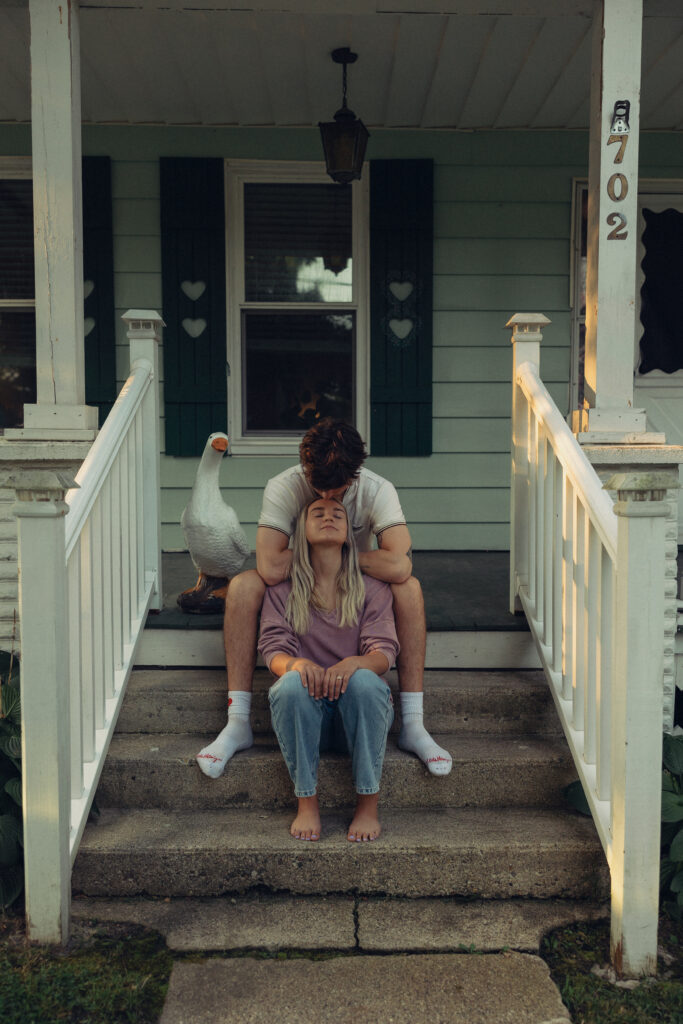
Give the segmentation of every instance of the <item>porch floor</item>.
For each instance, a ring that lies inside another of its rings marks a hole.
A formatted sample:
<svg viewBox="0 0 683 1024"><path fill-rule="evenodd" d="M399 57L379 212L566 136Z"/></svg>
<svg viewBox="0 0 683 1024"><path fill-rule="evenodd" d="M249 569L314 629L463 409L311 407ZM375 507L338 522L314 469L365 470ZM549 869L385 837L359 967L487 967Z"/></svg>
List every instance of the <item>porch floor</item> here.
<svg viewBox="0 0 683 1024"><path fill-rule="evenodd" d="M456 631L494 631L529 630L524 615L512 615L508 610L508 552L416 551L413 555L414 574L420 580L424 594L428 630L433 632ZM163 553L162 561L164 601L162 612L148 616L147 628L188 629L216 629L222 626L222 615L189 615L178 608L176 602L178 594L195 582L196 573L187 552ZM252 554L244 568L255 568L255 558Z"/></svg>

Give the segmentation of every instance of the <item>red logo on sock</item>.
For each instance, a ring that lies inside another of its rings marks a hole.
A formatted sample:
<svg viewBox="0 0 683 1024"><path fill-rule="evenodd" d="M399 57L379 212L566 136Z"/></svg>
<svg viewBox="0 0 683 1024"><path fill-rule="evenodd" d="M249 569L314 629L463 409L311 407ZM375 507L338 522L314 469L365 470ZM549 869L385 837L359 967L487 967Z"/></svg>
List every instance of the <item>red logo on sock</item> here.
<svg viewBox="0 0 683 1024"><path fill-rule="evenodd" d="M228 707L230 707L232 705L233 701L234 700L230 697L228 701Z"/></svg>
<svg viewBox="0 0 683 1024"><path fill-rule="evenodd" d="M428 763L444 761L448 761L449 759L445 757L441 756L437 756L439 757L434 757L428 758Z"/></svg>

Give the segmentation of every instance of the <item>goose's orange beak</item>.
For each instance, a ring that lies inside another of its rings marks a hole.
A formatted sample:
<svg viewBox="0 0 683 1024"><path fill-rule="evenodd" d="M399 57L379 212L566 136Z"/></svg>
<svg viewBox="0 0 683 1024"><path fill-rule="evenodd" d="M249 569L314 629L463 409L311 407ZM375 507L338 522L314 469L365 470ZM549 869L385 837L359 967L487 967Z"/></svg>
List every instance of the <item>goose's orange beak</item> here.
<svg viewBox="0 0 683 1024"><path fill-rule="evenodd" d="M226 452L228 445L228 439L224 437L216 437L211 443L212 448L217 451Z"/></svg>

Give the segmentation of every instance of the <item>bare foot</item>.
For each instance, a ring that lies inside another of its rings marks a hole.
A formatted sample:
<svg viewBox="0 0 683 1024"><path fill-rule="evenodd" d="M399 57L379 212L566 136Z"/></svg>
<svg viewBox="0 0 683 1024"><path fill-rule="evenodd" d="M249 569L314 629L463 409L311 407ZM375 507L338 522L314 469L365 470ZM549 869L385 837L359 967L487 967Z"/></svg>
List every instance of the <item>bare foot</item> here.
<svg viewBox="0 0 683 1024"><path fill-rule="evenodd" d="M294 838L307 841L317 841L320 836L320 819L318 797L315 795L311 797L298 798L298 813L291 826L290 833Z"/></svg>
<svg viewBox="0 0 683 1024"><path fill-rule="evenodd" d="M373 841L378 838L381 832L381 828L378 817L378 807L379 793L370 795L358 795L355 813L347 834L347 839L352 842L358 842Z"/></svg>

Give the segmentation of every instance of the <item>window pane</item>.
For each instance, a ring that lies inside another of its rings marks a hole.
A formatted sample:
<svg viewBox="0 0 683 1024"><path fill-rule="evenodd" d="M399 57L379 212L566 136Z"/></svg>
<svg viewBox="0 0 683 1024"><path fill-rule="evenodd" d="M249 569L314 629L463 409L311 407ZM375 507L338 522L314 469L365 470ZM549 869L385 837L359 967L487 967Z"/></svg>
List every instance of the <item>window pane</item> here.
<svg viewBox="0 0 683 1024"><path fill-rule="evenodd" d="M11 312L0 309L0 428L19 426L23 424L23 403L34 403L36 399L35 344L35 312Z"/></svg>
<svg viewBox="0 0 683 1024"><path fill-rule="evenodd" d="M646 225L642 238L645 254L641 264L645 277L641 292L641 320L644 330L640 341L641 361L638 372L645 374L657 368L669 374L683 368L683 349L681 345L680 306L680 289L683 276L683 213L671 208L659 213L643 208Z"/></svg>
<svg viewBox="0 0 683 1024"><path fill-rule="evenodd" d="M33 299L34 293L33 234L32 185L31 180L8 180L0 179L0 299Z"/></svg>
<svg viewBox="0 0 683 1024"><path fill-rule="evenodd" d="M320 184L244 184L245 224L245 301L310 302L352 302L352 194L350 185Z"/></svg>
<svg viewBox="0 0 683 1024"><path fill-rule="evenodd" d="M246 432L303 432L319 419L328 416L354 422L353 382L355 335L355 314L343 311L326 313L275 313L247 312L243 314L244 376L243 380L244 428Z"/></svg>

